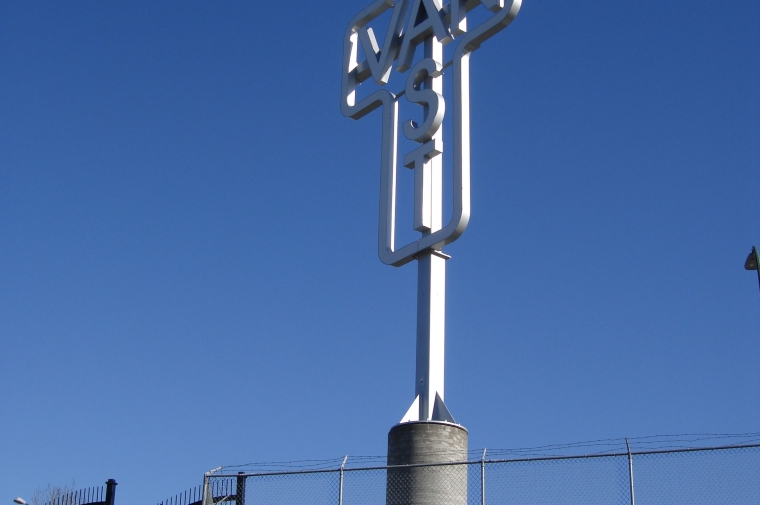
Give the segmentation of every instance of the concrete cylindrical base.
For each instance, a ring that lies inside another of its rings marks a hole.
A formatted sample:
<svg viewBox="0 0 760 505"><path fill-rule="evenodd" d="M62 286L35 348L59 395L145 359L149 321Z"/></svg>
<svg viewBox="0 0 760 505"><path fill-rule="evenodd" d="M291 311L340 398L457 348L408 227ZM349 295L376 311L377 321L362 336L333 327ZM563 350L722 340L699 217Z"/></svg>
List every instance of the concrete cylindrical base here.
<svg viewBox="0 0 760 505"><path fill-rule="evenodd" d="M388 449L387 462L388 466L467 461L468 431L462 427L451 423L428 421L403 423L392 428L388 435ZM387 474L386 505L467 505L467 465L444 465L438 466L403 468L389 468Z"/></svg>

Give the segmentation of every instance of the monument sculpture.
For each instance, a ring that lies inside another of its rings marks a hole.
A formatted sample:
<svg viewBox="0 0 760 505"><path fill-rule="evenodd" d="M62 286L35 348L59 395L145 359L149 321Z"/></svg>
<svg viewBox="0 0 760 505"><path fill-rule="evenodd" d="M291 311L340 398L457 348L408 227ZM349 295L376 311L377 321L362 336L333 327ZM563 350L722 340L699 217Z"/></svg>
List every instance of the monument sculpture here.
<svg viewBox="0 0 760 505"><path fill-rule="evenodd" d="M467 431L455 422L444 401L445 275L448 256L442 249L462 235L470 218L470 139L469 82L470 56L485 41L508 26L520 10L521 0L452 0L444 5L438 0L376 0L352 19L344 33L343 49L341 111L347 117L359 119L381 108L382 122L380 167L381 175L378 251L381 262L397 267L416 260L418 267L415 397L407 412L389 434L388 465L397 465L462 460L467 457ZM447 487L441 475L415 480L419 485L405 494L391 493L392 479L408 479L409 474L388 473L388 503L466 503L466 474L464 490ZM397 165L399 160L414 173L413 229L421 234L416 240L402 245L397 244ZM451 168L451 219L443 223L444 151L442 126L447 114L451 114L452 140L450 148ZM407 117L399 126L399 103L402 99L421 107L416 116L419 121ZM407 75L402 89L389 89L395 71ZM382 18L388 20L383 41L378 40L374 29ZM447 72L451 80L450 104L446 103L443 85ZM399 134L412 142L412 149L399 153ZM481 21L477 26L467 20L477 12Z"/></svg>

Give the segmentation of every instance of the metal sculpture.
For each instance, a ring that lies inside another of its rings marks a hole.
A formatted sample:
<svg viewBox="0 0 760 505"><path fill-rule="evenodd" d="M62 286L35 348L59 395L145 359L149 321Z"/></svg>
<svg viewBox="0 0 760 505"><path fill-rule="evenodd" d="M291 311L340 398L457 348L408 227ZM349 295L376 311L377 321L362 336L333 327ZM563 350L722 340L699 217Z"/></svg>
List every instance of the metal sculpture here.
<svg viewBox="0 0 760 505"><path fill-rule="evenodd" d="M461 236L468 224L470 213L470 150L469 57L483 42L509 25L520 9L521 0L505 5L505 0L452 0L444 6L440 0L376 0L352 19L344 35L341 111L347 117L358 120L378 108L382 108L381 186L378 249L381 262L399 267L415 259L418 263L417 340L415 399L401 422L433 420L455 422L444 402L445 263L449 256L442 252L443 247ZM414 229L422 234L417 240L399 247L396 243L396 193L398 150L398 102L404 95L411 103L423 106L423 120L419 123L408 119L401 127L404 137L420 145L402 156L404 166L414 170ZM442 221L443 183L443 134L441 125L448 109L443 94L443 75L449 68L452 76L451 109L453 115L452 218L444 225ZM390 19L381 48L370 24L389 10ZM493 13L475 28L468 27L468 14L481 5ZM408 73L404 89L394 93L387 88L394 65L397 72ZM372 78L378 88L363 98L357 97L360 86ZM423 59L414 63L416 47L424 46ZM452 57L444 62L444 46L454 46Z"/></svg>

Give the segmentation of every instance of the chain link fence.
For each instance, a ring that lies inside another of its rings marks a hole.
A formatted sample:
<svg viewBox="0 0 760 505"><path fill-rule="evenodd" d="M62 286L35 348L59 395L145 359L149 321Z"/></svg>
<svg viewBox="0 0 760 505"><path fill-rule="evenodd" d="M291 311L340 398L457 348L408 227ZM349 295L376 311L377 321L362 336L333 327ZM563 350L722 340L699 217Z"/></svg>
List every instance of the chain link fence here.
<svg viewBox="0 0 760 505"><path fill-rule="evenodd" d="M204 478L202 505L232 502L238 505L522 505L574 504L593 505L696 505L705 504L760 505L760 443L719 447L615 452L582 456L550 456L496 459L484 457L463 462L429 465L348 467L346 459L334 468L258 472L250 471L232 473L223 468L207 473Z"/></svg>

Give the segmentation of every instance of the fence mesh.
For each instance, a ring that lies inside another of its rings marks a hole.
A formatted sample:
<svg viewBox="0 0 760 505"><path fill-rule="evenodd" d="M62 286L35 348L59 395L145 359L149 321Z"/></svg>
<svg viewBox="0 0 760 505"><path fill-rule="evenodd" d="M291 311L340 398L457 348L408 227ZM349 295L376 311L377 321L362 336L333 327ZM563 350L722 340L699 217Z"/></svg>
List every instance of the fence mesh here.
<svg viewBox="0 0 760 505"><path fill-rule="evenodd" d="M237 505L519 505L575 504L592 505L676 505L712 505L717 504L760 505L760 444L747 446L640 452L591 455L593 456L543 457L473 461L449 464L270 472L227 474L222 472L206 474L205 485L209 492L202 505L233 501Z"/></svg>
<svg viewBox="0 0 760 505"><path fill-rule="evenodd" d="M596 458L534 460L486 464L485 473L487 503L511 503L529 505L551 503L630 505L629 494L628 462L626 457L594 457Z"/></svg>
<svg viewBox="0 0 760 505"><path fill-rule="evenodd" d="M661 453L638 455L634 457L634 471L635 493L637 503L649 505L712 504L760 504L760 447L732 449Z"/></svg>

